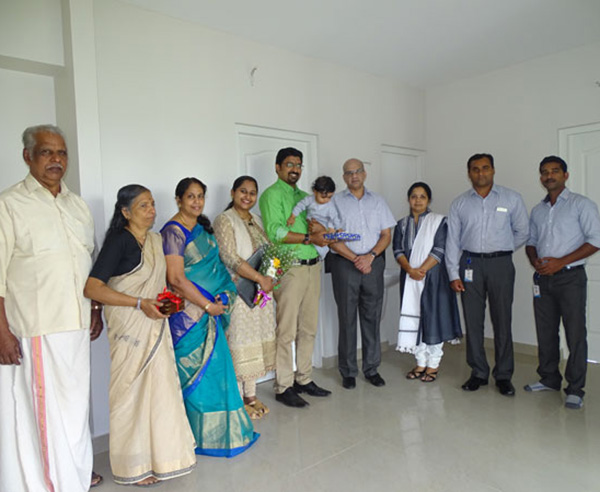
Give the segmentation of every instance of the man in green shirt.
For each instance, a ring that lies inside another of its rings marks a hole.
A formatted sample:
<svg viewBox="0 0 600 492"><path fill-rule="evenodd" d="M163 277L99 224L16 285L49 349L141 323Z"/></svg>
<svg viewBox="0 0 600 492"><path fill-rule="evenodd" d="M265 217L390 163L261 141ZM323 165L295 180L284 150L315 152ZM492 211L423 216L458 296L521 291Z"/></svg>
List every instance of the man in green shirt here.
<svg viewBox="0 0 600 492"><path fill-rule="evenodd" d="M275 290L277 326L276 379L275 386L276 400L290 407L303 407L309 404L298 393L305 393L311 396L323 397L332 393L316 385L312 380L312 356L315 336L317 331L321 268L319 255L313 244L324 246L330 243L323 238L323 231L310 233L305 212L300 214L291 227L287 227L287 220L296 204L308 194L295 186L302 173L302 152L292 147L281 149L276 156L276 172L279 179L263 192L259 200L259 204L265 229L270 240L274 243L281 243L294 250L299 264L290 269L282 279L279 288ZM296 362L297 370L294 375L292 342L296 342Z"/></svg>

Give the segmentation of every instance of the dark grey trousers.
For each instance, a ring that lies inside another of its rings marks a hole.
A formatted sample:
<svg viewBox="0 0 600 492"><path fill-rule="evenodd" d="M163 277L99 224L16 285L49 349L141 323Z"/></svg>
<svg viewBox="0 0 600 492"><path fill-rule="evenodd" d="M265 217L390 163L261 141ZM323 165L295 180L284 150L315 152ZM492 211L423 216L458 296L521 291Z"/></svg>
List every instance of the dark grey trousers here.
<svg viewBox="0 0 600 492"><path fill-rule="evenodd" d="M462 304L466 328L467 362L473 371L470 375L488 380L490 369L488 364L484 347L484 328L486 297L489 302L490 314L494 333L495 365L492 374L496 381L511 379L514 369L514 359L511 328L512 320L512 305L514 293L515 270L511 255L493 258L482 258L472 257L470 266L473 270L473 282L464 282L464 272L467 265L467 255L463 253L460 263L460 275L466 290L461 295Z"/></svg>
<svg viewBox="0 0 600 492"><path fill-rule="evenodd" d="M337 306L339 323L338 361L339 371L343 377L354 377L358 374L357 355L357 313L360 319L362 347L362 369L365 376L371 376L376 374L381 361L380 330L380 323L383 303L384 285L383 275L385 264L384 259L380 256L373 261L371 273L365 275L356 269L352 262L336 254L330 254L330 265L334 295Z"/></svg>
<svg viewBox="0 0 600 492"><path fill-rule="evenodd" d="M534 276L534 281L540 288L540 297L534 298L534 308L538 345L539 366L537 371L541 378L541 383L555 389L560 389L562 378L559 370L560 356L559 325L562 317L569 354L566 367L565 375L568 385L564 392L583 397L587 367L587 341L586 318L587 278L584 268L569 271L565 271L549 276Z"/></svg>

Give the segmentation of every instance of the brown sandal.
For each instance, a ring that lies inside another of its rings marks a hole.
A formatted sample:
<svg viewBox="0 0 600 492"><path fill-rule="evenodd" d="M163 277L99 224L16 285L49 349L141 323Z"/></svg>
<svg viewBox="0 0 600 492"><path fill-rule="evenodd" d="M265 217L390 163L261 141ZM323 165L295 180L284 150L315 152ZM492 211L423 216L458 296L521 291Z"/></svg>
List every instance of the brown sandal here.
<svg viewBox="0 0 600 492"><path fill-rule="evenodd" d="M426 370L422 376L421 379L422 382L428 383L436 381L438 373L437 369L430 372Z"/></svg>
<svg viewBox="0 0 600 492"><path fill-rule="evenodd" d="M270 410L266 405L257 398L256 398L253 405L263 416L269 414Z"/></svg>
<svg viewBox="0 0 600 492"><path fill-rule="evenodd" d="M103 477L95 472L93 471L92 471L90 487L91 488L98 486L103 481Z"/></svg>
<svg viewBox="0 0 600 492"><path fill-rule="evenodd" d="M244 404L244 407L247 413L251 420L256 420L260 419L263 415L258 408L257 409L255 405L253 401L253 403L248 403Z"/></svg>
<svg viewBox="0 0 600 492"><path fill-rule="evenodd" d="M409 371L406 375L406 379L412 380L419 379L425 374L426 368L422 368L424 369L422 371L418 371L419 366L418 366Z"/></svg>

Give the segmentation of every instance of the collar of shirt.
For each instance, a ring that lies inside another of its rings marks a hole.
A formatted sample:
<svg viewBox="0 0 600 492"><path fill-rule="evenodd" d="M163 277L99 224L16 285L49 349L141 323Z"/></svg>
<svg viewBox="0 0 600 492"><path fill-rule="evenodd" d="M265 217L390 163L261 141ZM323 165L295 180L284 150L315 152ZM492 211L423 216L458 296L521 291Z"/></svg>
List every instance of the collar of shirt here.
<svg viewBox="0 0 600 492"><path fill-rule="evenodd" d="M302 190L300 190L296 185L295 187L287 183L280 178L279 177L275 183L276 187L283 193L287 193L285 194L292 195L303 194Z"/></svg>
<svg viewBox="0 0 600 492"><path fill-rule="evenodd" d="M561 192L557 198L557 203L558 201L559 200L564 201L568 200L569 196L571 193L569 189L565 187L563 191ZM550 202L550 198L547 194L542 201L542 202L551 206Z"/></svg>
<svg viewBox="0 0 600 492"><path fill-rule="evenodd" d="M24 181L24 185L28 192L31 193L39 192L46 193L53 198L55 198L50 191L46 188L29 172ZM70 192L70 191L63 180L61 180L60 190L59 195L67 196Z"/></svg>
<svg viewBox="0 0 600 492"><path fill-rule="evenodd" d="M359 199L347 188L345 189L341 192L344 197L350 197L358 201L362 200L365 196L369 196L369 197L373 194L367 189L366 185L364 188L364 192L363 197Z"/></svg>
<svg viewBox="0 0 600 492"><path fill-rule="evenodd" d="M494 183L491 188L490 192L485 198L480 195L473 187L470 190L470 195L472 196L476 196L482 199L483 200L492 194L492 193L499 194L500 192L495 183Z"/></svg>

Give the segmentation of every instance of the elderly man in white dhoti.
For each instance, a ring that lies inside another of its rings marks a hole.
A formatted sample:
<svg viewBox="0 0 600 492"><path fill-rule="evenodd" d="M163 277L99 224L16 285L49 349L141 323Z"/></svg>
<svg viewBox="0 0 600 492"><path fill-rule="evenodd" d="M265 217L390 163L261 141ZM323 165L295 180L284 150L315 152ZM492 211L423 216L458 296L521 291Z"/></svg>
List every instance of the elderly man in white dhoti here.
<svg viewBox="0 0 600 492"><path fill-rule="evenodd" d="M89 426L90 358L90 336L96 339L102 329L99 304L92 306L83 295L83 288L90 269L94 242L92 217L84 201L68 189L63 181L68 159L65 139L60 129L51 125L29 127L23 134L23 157L30 171L26 178L0 194L0 491L86 492L101 479L97 476L92 477L92 446Z"/></svg>

